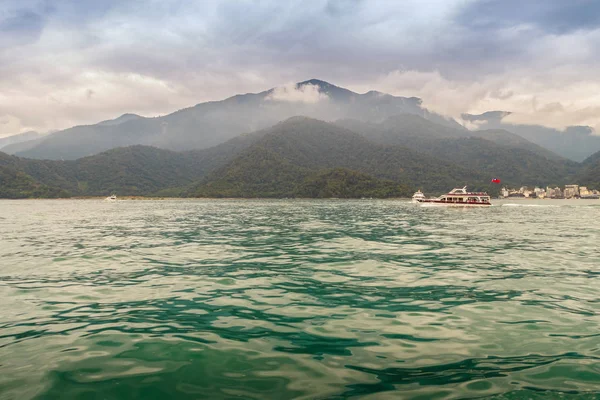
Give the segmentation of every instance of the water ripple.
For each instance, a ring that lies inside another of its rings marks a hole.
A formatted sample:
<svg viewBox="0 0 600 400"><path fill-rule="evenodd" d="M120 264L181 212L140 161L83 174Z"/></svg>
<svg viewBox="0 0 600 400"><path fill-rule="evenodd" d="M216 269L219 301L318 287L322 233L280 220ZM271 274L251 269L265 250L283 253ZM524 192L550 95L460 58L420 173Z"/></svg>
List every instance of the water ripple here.
<svg viewBox="0 0 600 400"><path fill-rule="evenodd" d="M545 398L600 398L600 316L598 250L599 231L597 202L534 202L473 210L421 208L403 201L128 201L114 202L60 201L0 201L0 376L0 399L137 398L283 399L288 398L493 398L498 399Z"/></svg>

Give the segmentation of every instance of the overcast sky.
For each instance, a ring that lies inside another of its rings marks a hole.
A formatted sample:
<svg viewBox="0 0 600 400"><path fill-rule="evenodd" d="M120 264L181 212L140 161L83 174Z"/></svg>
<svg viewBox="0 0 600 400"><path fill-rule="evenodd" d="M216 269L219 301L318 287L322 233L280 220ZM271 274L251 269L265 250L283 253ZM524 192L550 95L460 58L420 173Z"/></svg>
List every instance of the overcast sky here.
<svg viewBox="0 0 600 400"><path fill-rule="evenodd" d="M495 110L514 111L508 118L512 122L535 123L560 128L569 125L590 125L600 132L600 1L592 0L304 0L292 1L270 0L211 1L163 0L0 0L0 136L33 129L43 131L112 118L129 111L152 117L209 100L219 100L238 93L255 92L315 77L362 93L372 89L396 95L421 97L427 108L451 116Z"/></svg>

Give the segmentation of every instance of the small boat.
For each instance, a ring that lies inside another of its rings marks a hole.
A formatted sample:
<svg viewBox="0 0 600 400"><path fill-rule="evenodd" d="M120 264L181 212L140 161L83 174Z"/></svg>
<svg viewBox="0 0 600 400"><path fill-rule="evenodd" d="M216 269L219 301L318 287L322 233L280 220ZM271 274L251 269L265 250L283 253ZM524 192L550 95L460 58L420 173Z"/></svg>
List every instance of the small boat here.
<svg viewBox="0 0 600 400"><path fill-rule="evenodd" d="M106 198L105 197L105 201L115 201L117 200L117 196L114 194L112 194L112 195Z"/></svg>
<svg viewBox="0 0 600 400"><path fill-rule="evenodd" d="M448 193L437 198L429 199L417 199L418 203L425 205L464 207L478 207L491 206L490 196L484 192L468 192L466 186L462 188L455 188Z"/></svg>
<svg viewBox="0 0 600 400"><path fill-rule="evenodd" d="M427 198L421 190L418 190L417 193L416 191L412 197L412 201L413 203L417 203L420 201L418 200L423 200Z"/></svg>

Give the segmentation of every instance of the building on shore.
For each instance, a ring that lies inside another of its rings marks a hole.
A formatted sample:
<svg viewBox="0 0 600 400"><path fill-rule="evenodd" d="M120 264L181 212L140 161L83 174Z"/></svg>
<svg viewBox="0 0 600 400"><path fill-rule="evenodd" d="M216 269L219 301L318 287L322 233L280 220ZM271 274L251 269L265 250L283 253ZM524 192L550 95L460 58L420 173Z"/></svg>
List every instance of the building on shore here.
<svg viewBox="0 0 600 400"><path fill-rule="evenodd" d="M535 187L533 192L536 198L542 199L546 198L546 192L543 188Z"/></svg>
<svg viewBox="0 0 600 400"><path fill-rule="evenodd" d="M579 185L571 184L573 185L565 185L564 196L564 198L570 199L571 198L575 198L580 196L579 191Z"/></svg>
<svg viewBox="0 0 600 400"><path fill-rule="evenodd" d="M523 186L519 189L518 193L522 194L524 196L522 197L528 198L533 197L532 195L533 191L531 191L527 186Z"/></svg>
<svg viewBox="0 0 600 400"><path fill-rule="evenodd" d="M564 190L559 187L553 188L547 185L546 189L538 187L531 189L525 186L523 186L518 189L503 187L500 191L500 198L526 198L549 199L563 199L584 198L589 199L596 198L600 198L600 191L596 190L591 190L585 186L580 186L576 184L565 185Z"/></svg>
<svg viewBox="0 0 600 400"><path fill-rule="evenodd" d="M564 198L564 194L560 188L558 187L553 188L549 187L547 187L546 192L546 196L547 198L558 199Z"/></svg>

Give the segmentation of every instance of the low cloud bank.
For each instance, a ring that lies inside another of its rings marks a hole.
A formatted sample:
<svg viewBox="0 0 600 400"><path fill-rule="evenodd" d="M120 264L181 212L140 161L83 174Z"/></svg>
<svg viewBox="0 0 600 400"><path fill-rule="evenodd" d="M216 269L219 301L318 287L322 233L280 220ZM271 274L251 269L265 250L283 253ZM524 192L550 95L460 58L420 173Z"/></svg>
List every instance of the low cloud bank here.
<svg viewBox="0 0 600 400"><path fill-rule="evenodd" d="M298 87L295 83L290 83L283 86L280 86L273 89L266 99L270 101L278 101L313 104L330 99L325 93L320 92L319 85L307 84Z"/></svg>

